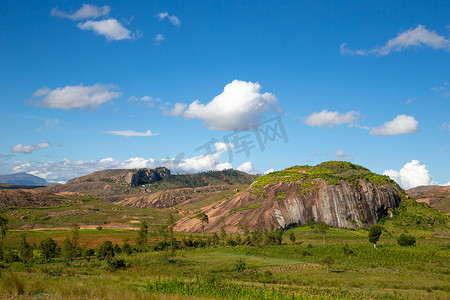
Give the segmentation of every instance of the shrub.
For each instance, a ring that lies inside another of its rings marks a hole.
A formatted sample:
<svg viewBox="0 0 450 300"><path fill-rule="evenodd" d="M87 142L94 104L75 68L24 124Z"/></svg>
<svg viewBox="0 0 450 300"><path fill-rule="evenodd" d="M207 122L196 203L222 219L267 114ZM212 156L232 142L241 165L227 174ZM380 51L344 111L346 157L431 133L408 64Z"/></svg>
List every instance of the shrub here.
<svg viewBox="0 0 450 300"><path fill-rule="evenodd" d="M107 259L108 260L112 259L114 256L114 249L113 245L111 241L105 241L100 247L97 251L97 255L98 259L103 260Z"/></svg>
<svg viewBox="0 0 450 300"><path fill-rule="evenodd" d="M4 255L4 261L8 263L18 262L20 261L20 257L17 254L17 253L11 250L5 250Z"/></svg>
<svg viewBox="0 0 450 300"><path fill-rule="evenodd" d="M343 248L344 256L349 256L354 255L354 251L349 247L347 243L346 243Z"/></svg>
<svg viewBox="0 0 450 300"><path fill-rule="evenodd" d="M291 232L289 238L292 243L295 243L296 239L294 232Z"/></svg>
<svg viewBox="0 0 450 300"><path fill-rule="evenodd" d="M410 235L405 235L403 232L400 237L397 239L397 243L401 246L411 246L415 245L416 241L416 239L415 237Z"/></svg>
<svg viewBox="0 0 450 300"><path fill-rule="evenodd" d="M108 260L107 261L107 265L106 269L111 272L114 272L119 269L124 269L126 268L126 264L124 260L122 259L113 258Z"/></svg>
<svg viewBox="0 0 450 300"><path fill-rule="evenodd" d="M237 272L241 272L245 270L246 268L246 264L244 259L240 258L237 261L236 259L235 265L235 269Z"/></svg>

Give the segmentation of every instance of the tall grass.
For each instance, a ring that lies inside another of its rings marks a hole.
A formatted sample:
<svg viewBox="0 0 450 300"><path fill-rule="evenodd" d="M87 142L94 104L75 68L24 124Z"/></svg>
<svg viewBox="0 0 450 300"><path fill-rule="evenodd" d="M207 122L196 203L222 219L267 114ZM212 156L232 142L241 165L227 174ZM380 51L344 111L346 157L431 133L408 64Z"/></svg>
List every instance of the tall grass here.
<svg viewBox="0 0 450 300"><path fill-rule="evenodd" d="M2 289L4 295L8 295L17 296L21 295L25 293L25 280L20 276L19 276L10 270L2 271L0 280L1 286L1 291Z"/></svg>

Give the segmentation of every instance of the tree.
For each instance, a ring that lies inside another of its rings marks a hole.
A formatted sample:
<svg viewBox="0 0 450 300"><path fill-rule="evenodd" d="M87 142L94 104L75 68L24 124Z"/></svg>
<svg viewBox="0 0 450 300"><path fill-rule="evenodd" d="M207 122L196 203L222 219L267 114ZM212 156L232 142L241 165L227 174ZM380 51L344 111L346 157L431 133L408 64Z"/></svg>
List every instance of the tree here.
<svg viewBox="0 0 450 300"><path fill-rule="evenodd" d="M6 235L7 230L7 226L8 220L5 218L1 216L0 217L0 234L1 238L0 253L0 260L3 259L3 242L4 238Z"/></svg>
<svg viewBox="0 0 450 300"><path fill-rule="evenodd" d="M111 241L105 241L99 248L97 251L97 258L100 260L111 260L114 256L115 255L114 251L114 247Z"/></svg>
<svg viewBox="0 0 450 300"><path fill-rule="evenodd" d="M375 225L371 227L370 226L369 233L369 242L374 244L374 248L376 249L376 243L378 242L379 238L382 233L382 227L379 225Z"/></svg>
<svg viewBox="0 0 450 300"><path fill-rule="evenodd" d="M73 225L72 223L72 236L71 238L73 246L76 249L74 250L78 250L79 246L79 232L80 226L78 224L74 223Z"/></svg>
<svg viewBox="0 0 450 300"><path fill-rule="evenodd" d="M325 256L322 260L323 261L321 261L323 265L327 268L327 274L329 271L329 267L334 263L334 259L333 258L329 256Z"/></svg>
<svg viewBox="0 0 450 300"><path fill-rule="evenodd" d="M140 230L138 231L138 235L136 238L135 243L136 241L136 245L142 252L142 248L147 244L148 236L148 226L144 220L143 222L141 222Z"/></svg>
<svg viewBox="0 0 450 300"><path fill-rule="evenodd" d="M322 222L318 224L317 225L314 229L315 232L323 234L323 245L325 245L325 240L326 232L329 228L330 226L324 222Z"/></svg>
<svg viewBox="0 0 450 300"><path fill-rule="evenodd" d="M39 249L40 249L42 254L45 259L45 260L49 261L53 258L57 256L58 252L58 248L56 243L52 238L48 238L40 242Z"/></svg>
<svg viewBox="0 0 450 300"><path fill-rule="evenodd" d="M205 224L208 224L209 223L209 219L207 215L203 212L200 213L195 216L200 220L202 225L201 224L202 232L202 239L203 239Z"/></svg>
<svg viewBox="0 0 450 300"><path fill-rule="evenodd" d="M123 245L122 246L122 251L128 255L131 255L133 251L132 248L128 242L129 241L127 237L124 241Z"/></svg>
<svg viewBox="0 0 450 300"><path fill-rule="evenodd" d="M64 239L62 249L62 255L64 260L68 265L76 256L76 254L77 250L74 245L71 238L68 235L65 240Z"/></svg>
<svg viewBox="0 0 450 300"><path fill-rule="evenodd" d="M289 238L292 243L295 243L296 239L294 232L291 232Z"/></svg>
<svg viewBox="0 0 450 300"><path fill-rule="evenodd" d="M19 253L23 262L25 263L29 263L33 257L33 252L30 244L27 242L25 234L22 234L20 243L19 248Z"/></svg>

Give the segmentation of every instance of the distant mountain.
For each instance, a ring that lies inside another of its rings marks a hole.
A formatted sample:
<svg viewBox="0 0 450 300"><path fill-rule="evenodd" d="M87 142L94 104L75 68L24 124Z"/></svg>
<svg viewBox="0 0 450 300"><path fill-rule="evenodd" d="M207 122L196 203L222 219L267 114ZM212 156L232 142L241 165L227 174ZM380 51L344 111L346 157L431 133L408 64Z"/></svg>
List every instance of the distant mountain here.
<svg viewBox="0 0 450 300"><path fill-rule="evenodd" d="M418 202L424 202L431 206L431 207L440 211L447 214L450 214L450 186L420 186L405 191L413 198Z"/></svg>
<svg viewBox="0 0 450 300"><path fill-rule="evenodd" d="M27 173L21 172L22 173L17 173L5 175L0 175L0 183L10 184L21 185L30 185L41 186L46 185L46 180L44 179Z"/></svg>

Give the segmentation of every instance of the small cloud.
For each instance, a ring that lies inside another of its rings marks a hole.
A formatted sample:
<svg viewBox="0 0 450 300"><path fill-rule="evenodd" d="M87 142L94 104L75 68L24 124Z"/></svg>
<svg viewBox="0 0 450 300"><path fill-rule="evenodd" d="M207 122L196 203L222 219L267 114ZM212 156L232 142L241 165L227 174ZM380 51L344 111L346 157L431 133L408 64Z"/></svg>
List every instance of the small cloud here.
<svg viewBox="0 0 450 300"><path fill-rule="evenodd" d="M115 19L111 18L106 20L96 21L92 21L90 20L83 23L77 23L77 27L82 30L93 30L96 34L105 36L107 40L116 40L135 39L135 36L131 34L131 31L124 27L120 22Z"/></svg>
<svg viewBox="0 0 450 300"><path fill-rule="evenodd" d="M45 122L45 126L47 127L51 127L60 123L60 120L57 118L56 118L52 120L46 120Z"/></svg>
<svg viewBox="0 0 450 300"><path fill-rule="evenodd" d="M347 48L345 43L340 45L340 53L344 55L367 55L372 53L384 56L389 54L392 52L400 52L412 47L416 47L417 48L425 46L435 49L441 49L446 51L450 51L450 41L444 37L439 35L435 31L431 31L422 25L418 25L416 28L407 30L398 34L395 38L391 39L383 46L376 46L369 50L351 50Z"/></svg>
<svg viewBox="0 0 450 300"><path fill-rule="evenodd" d="M343 55L352 55L352 56L356 55L360 55L367 56L368 55L367 51L363 50L352 50L348 49L346 43L342 43L340 46L340 53Z"/></svg>
<svg viewBox="0 0 450 300"><path fill-rule="evenodd" d="M429 172L426 168L426 165L420 164L420 161L416 160L412 160L412 161L405 164L400 171L392 170L385 170L382 174L388 176L392 179L396 181L403 189L407 189L418 186L425 185L435 185L437 184Z"/></svg>
<svg viewBox="0 0 450 300"><path fill-rule="evenodd" d="M29 145L17 144L11 149L11 152L16 153L20 153L29 154L39 149L43 149L47 148L51 146L51 144L47 142L43 143L41 143L33 145Z"/></svg>
<svg viewBox="0 0 450 300"><path fill-rule="evenodd" d="M413 101L418 99L421 97L415 97L408 99L405 103L405 104L409 104L413 102Z"/></svg>
<svg viewBox="0 0 450 300"><path fill-rule="evenodd" d="M448 122L443 122L443 123L440 128L442 131L450 131L450 124L446 123Z"/></svg>
<svg viewBox="0 0 450 300"><path fill-rule="evenodd" d="M155 42L158 44L165 39L163 35L161 34L156 34L155 37Z"/></svg>
<svg viewBox="0 0 450 300"><path fill-rule="evenodd" d="M114 135L130 137L133 136L133 137L137 136L141 137L146 136L154 136L160 134L158 133L153 133L149 130L148 130L145 132L138 132L131 130L124 130L120 131L109 131L103 132L107 134L112 134Z"/></svg>
<svg viewBox="0 0 450 300"><path fill-rule="evenodd" d="M84 86L81 84L77 86L66 86L62 88L57 88L53 90L48 89L45 95L41 91L40 94L42 99L32 99L30 104L46 108L55 108L67 110L77 108L83 109L84 108L88 108L92 109L98 107L102 104L121 96L121 92L113 91L118 88L113 85L105 85L98 83L92 86Z"/></svg>
<svg viewBox="0 0 450 300"><path fill-rule="evenodd" d="M16 156L13 154L1 154L0 152L0 159L4 159L8 160Z"/></svg>
<svg viewBox="0 0 450 300"><path fill-rule="evenodd" d="M261 171L257 170L253 167L253 163L251 162L245 162L236 168L236 170L247 173L248 174L261 174Z"/></svg>
<svg viewBox="0 0 450 300"><path fill-rule="evenodd" d="M355 111L351 111L344 114L334 111L324 110L318 113L315 112L313 113L305 119L305 123L309 126L325 127L329 129L334 127L336 125L340 125L345 123L352 124L357 121L359 117L359 113Z"/></svg>
<svg viewBox="0 0 450 300"><path fill-rule="evenodd" d="M181 25L181 22L177 16L173 15L169 15L168 12L162 12L156 15L158 16L158 17L160 21L161 21L167 18L172 24L178 27Z"/></svg>
<svg viewBox="0 0 450 300"><path fill-rule="evenodd" d="M164 115L173 116L178 116L182 115L187 106L186 104L179 103L175 103L174 107L173 108L168 110L165 108L163 108L163 113Z"/></svg>
<svg viewBox="0 0 450 300"><path fill-rule="evenodd" d="M443 147L438 150L440 153L444 153L447 149L449 147L445 146Z"/></svg>
<svg viewBox="0 0 450 300"><path fill-rule="evenodd" d="M137 97L133 95L134 96L129 97L127 101L129 102L133 102L138 101L138 98Z"/></svg>
<svg viewBox="0 0 450 300"><path fill-rule="evenodd" d="M108 15L111 10L109 6L106 6L98 7L94 5L87 4L83 4L81 8L75 12L71 14L61 11L56 7L51 10L51 15L54 16L66 18L73 20L92 19L93 19L97 18L101 16Z"/></svg>
<svg viewBox="0 0 450 300"><path fill-rule="evenodd" d="M370 134L379 135L396 135L412 133L419 131L418 125L418 121L412 116L403 115L399 115L391 121L385 122L382 126L376 127L371 129Z"/></svg>
<svg viewBox="0 0 450 300"><path fill-rule="evenodd" d="M344 152L343 150L339 149L335 151L335 159L338 160L349 161L353 160L353 156L350 155Z"/></svg>

